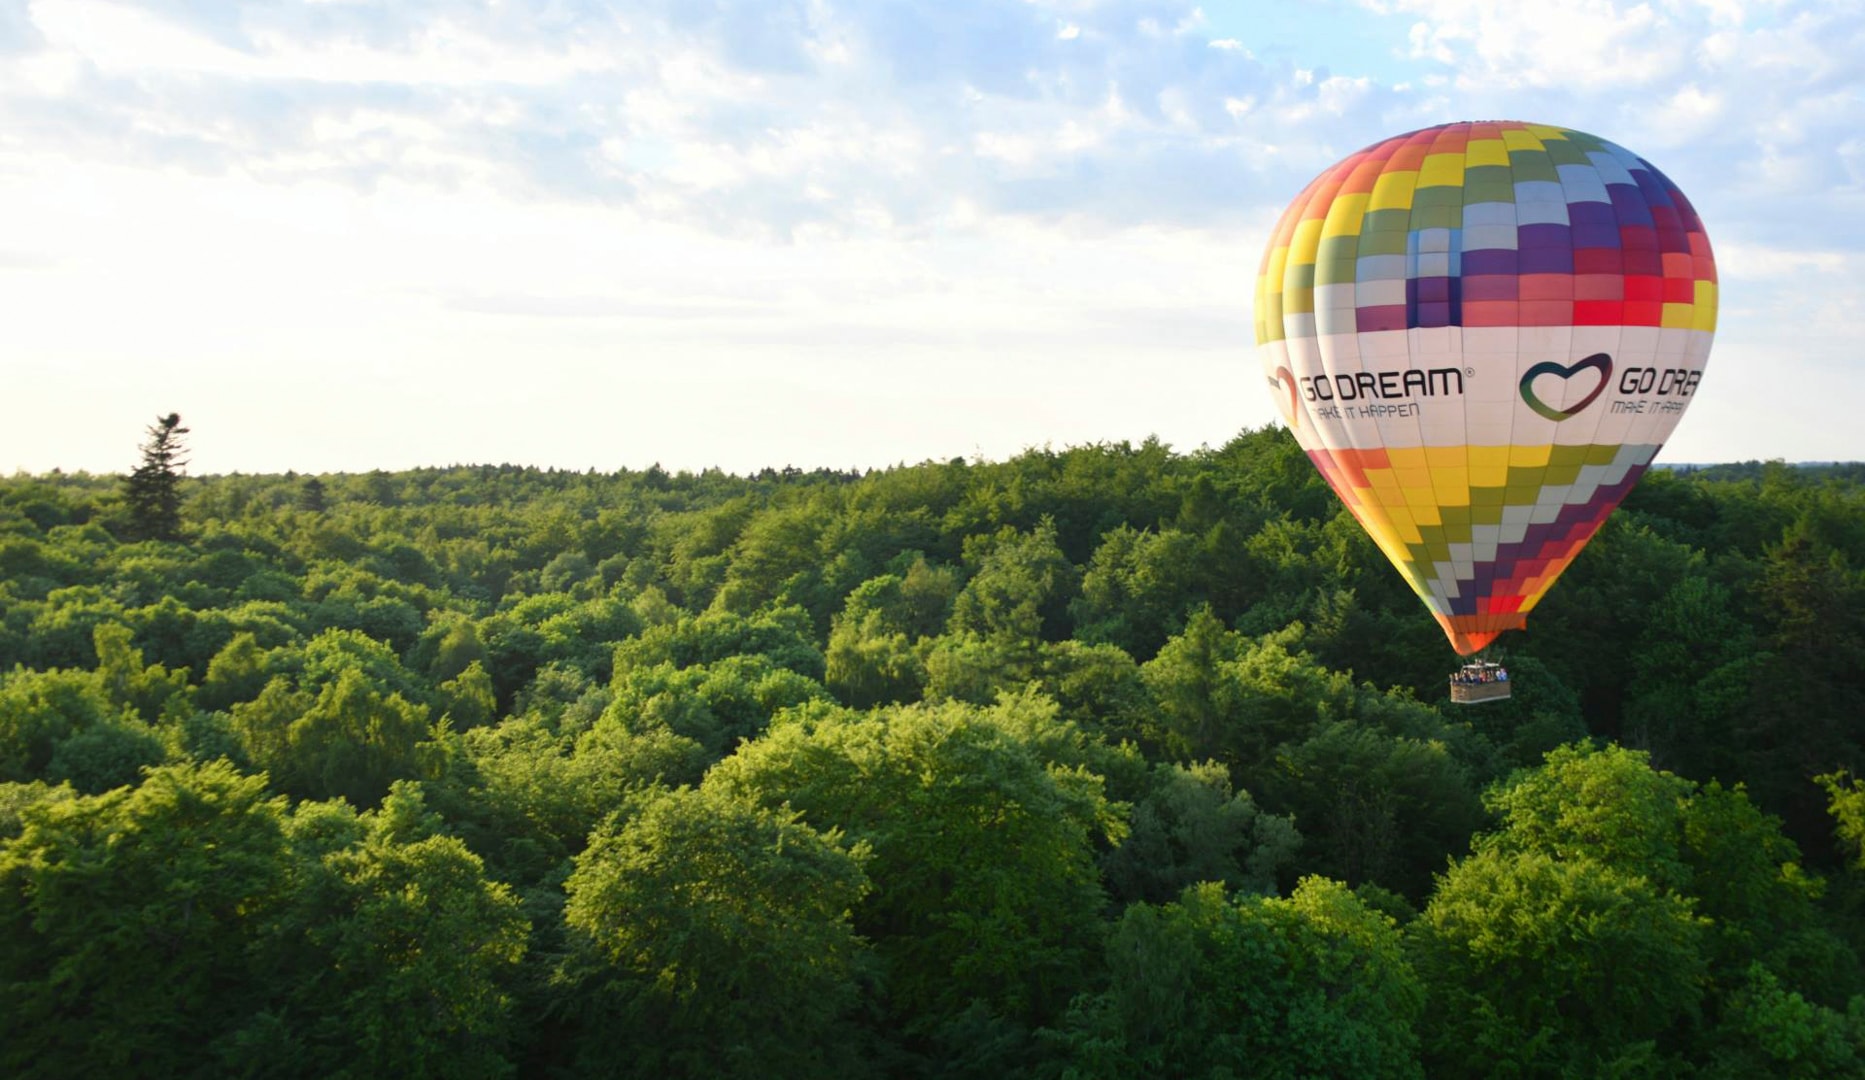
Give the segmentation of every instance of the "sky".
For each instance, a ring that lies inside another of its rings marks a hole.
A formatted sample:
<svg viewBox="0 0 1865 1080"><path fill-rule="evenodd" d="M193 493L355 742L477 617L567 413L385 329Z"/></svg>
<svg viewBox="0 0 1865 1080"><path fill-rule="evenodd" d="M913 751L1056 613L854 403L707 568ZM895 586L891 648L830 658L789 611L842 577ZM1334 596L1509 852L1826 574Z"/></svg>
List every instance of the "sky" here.
<svg viewBox="0 0 1865 1080"><path fill-rule="evenodd" d="M1155 437L1186 452L1277 421L1255 354L1250 301L1268 229L1309 178L1347 154L1390 135L1457 119L1515 119L1578 128L1626 146L1661 168L1691 198L1709 229L1722 279L1720 324L1706 379L1660 462L1865 459L1865 5L1760 0L1324 0L1190 4L1153 0L141 0L0 0L0 402L0 470L125 472L150 422L176 410L191 429L192 473L353 471L490 462L569 468L865 468Z"/></svg>

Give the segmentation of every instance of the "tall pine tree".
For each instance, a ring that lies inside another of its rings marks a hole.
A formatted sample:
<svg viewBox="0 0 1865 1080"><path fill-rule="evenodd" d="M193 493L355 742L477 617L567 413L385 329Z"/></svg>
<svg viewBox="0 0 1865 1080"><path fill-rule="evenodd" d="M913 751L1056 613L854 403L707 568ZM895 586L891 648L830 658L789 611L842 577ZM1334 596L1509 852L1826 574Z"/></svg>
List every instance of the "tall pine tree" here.
<svg viewBox="0 0 1865 1080"><path fill-rule="evenodd" d="M314 513L323 513L327 507L327 489L320 477L314 475L306 477L300 489L299 500L299 508Z"/></svg>
<svg viewBox="0 0 1865 1080"><path fill-rule="evenodd" d="M132 539L180 540L180 502L179 483L186 460L180 437L189 433L178 413L170 413L147 429L148 439L141 447L142 463L125 479L125 498L130 515L129 528Z"/></svg>

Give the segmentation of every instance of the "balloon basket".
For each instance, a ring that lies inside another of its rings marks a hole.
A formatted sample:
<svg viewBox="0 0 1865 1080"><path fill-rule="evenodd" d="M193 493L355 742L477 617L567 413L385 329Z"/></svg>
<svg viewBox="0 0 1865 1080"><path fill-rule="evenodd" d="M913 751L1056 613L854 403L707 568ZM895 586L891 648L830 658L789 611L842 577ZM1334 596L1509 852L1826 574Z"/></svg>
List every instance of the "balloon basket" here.
<svg viewBox="0 0 1865 1080"><path fill-rule="evenodd" d="M1476 661L1465 665L1449 677L1450 700L1457 704L1475 704L1511 698L1511 684L1506 668L1499 664L1486 661Z"/></svg>

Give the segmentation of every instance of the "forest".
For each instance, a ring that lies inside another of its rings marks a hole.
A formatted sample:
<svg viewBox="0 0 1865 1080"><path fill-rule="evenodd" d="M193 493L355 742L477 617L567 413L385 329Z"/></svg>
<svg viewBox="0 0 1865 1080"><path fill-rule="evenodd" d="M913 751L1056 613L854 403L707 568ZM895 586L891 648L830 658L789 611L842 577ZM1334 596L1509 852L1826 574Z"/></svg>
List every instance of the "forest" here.
<svg viewBox="0 0 1865 1080"><path fill-rule="evenodd" d="M1509 701L1451 705L1445 637L1284 431L1260 430L1193 452L1119 443L853 472L581 472L484 465L359 474L178 476L62 474L0 477L0 1072L16 1077L1321 1077L1865 1077L1865 468L1757 463L1651 471L1528 621L1491 650L1513 673Z"/></svg>

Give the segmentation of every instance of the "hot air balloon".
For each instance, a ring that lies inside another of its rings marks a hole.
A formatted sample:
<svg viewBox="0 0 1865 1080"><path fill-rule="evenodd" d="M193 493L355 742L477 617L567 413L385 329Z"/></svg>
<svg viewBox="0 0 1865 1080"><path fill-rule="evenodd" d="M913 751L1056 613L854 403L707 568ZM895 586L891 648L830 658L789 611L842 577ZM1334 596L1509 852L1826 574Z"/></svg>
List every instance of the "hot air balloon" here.
<svg viewBox="0 0 1865 1080"><path fill-rule="evenodd" d="M1519 122L1458 122L1399 135L1365 148L1323 172L1289 205L1273 233L1257 281L1255 309L1258 352L1281 415L1315 466L1441 624L1456 652L1470 657L1507 630L1517 628L1649 466L1699 388L1716 322L1716 267L1702 222L1682 192L1652 164L1613 143L1572 129Z"/></svg>

